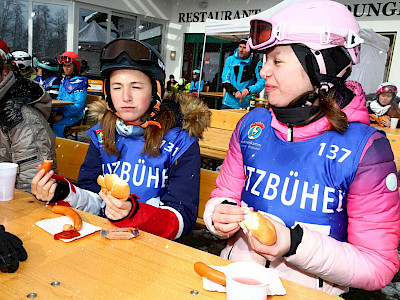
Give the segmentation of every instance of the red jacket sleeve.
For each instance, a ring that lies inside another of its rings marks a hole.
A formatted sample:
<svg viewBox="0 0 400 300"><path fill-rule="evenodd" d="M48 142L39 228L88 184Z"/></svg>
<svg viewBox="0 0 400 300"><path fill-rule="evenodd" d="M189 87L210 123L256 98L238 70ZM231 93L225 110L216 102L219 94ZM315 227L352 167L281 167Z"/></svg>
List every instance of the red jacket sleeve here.
<svg viewBox="0 0 400 300"><path fill-rule="evenodd" d="M168 208L158 208L148 204L144 203L139 203L134 195L132 195L132 201L133 205L131 210L128 216L121 220L114 221L110 220L113 224L119 227L137 227L141 230L166 238L171 239L175 239L177 236L179 228L179 221L177 215L173 211Z"/></svg>

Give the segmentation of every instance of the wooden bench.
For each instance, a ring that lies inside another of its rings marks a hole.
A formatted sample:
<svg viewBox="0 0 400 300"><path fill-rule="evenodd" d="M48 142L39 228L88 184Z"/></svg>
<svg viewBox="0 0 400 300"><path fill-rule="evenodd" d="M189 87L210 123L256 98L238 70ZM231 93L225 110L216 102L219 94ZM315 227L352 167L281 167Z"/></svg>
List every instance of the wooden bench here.
<svg viewBox="0 0 400 300"><path fill-rule="evenodd" d="M55 143L58 174L66 178L72 182L76 182L78 178L80 167L84 161L89 145L90 144L86 143L57 137Z"/></svg>
<svg viewBox="0 0 400 300"><path fill-rule="evenodd" d="M89 145L90 144L57 137L55 146L56 148L56 153L58 174L66 178L75 184L79 174L80 167L84 161ZM214 189L216 179L219 173L217 172L201 169L200 186L199 205L197 223L204 225L203 216L205 205L209 199L211 191Z"/></svg>
<svg viewBox="0 0 400 300"><path fill-rule="evenodd" d="M210 197L211 192L214 190L215 186L216 178L218 177L219 173L220 172L210 171L212 170L201 169L200 178L200 185L199 204L197 220L197 224L205 225L203 218L204 210L205 210L205 206Z"/></svg>
<svg viewBox="0 0 400 300"><path fill-rule="evenodd" d="M211 109L212 114L211 119L211 126L204 131L203 138L199 142L201 154L204 157L220 160L223 160L225 157L229 146L229 142L233 131L235 129L236 125L241 118L248 111L244 110L217 110Z"/></svg>
<svg viewBox="0 0 400 300"><path fill-rule="evenodd" d="M103 99L103 97L97 95L87 94L85 102L84 114L81 120L80 120L76 123L66 129L64 133L66 137L71 136L76 140L78 139L78 133L88 131L92 126L87 124L88 105L96 101L99 101Z"/></svg>

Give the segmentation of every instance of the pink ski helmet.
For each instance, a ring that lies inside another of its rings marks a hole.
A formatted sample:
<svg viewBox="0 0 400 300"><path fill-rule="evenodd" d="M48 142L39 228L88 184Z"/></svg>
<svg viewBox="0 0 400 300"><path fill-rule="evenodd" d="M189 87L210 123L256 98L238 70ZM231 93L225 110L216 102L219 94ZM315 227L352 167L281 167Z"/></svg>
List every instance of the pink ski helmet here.
<svg viewBox="0 0 400 300"><path fill-rule="evenodd" d="M250 20L250 37L248 41L248 48L258 51L263 50L279 45L294 45L292 44L304 45L308 52L313 53L314 61L312 68L315 73L310 75L310 66L306 68L304 54L302 59L296 50L301 48L292 47L309 76L313 82L313 76L326 75L318 79L318 83L334 81L342 77L348 77L351 70L351 65L359 63L360 55L360 45L364 40L359 36L360 28L355 18L346 6L337 2L328 0L311 0L293 3L276 12L270 19L258 18ZM340 66L335 66L337 59L331 58L337 54L340 56L341 61ZM326 49L332 49L329 51L323 51ZM343 56L349 59L343 60Z"/></svg>

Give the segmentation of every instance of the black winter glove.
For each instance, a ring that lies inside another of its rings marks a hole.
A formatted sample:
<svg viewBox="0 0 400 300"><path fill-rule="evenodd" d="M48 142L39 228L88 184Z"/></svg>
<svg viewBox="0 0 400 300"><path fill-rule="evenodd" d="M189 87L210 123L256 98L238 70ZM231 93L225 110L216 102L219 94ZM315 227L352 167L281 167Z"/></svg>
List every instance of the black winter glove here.
<svg viewBox="0 0 400 300"><path fill-rule="evenodd" d="M12 273L16 271L19 266L19 261L25 261L27 258L27 253L24 248L22 244L23 244L21 240L16 236L8 232L6 232L4 226L0 224L0 268L1 272L5 272Z"/></svg>

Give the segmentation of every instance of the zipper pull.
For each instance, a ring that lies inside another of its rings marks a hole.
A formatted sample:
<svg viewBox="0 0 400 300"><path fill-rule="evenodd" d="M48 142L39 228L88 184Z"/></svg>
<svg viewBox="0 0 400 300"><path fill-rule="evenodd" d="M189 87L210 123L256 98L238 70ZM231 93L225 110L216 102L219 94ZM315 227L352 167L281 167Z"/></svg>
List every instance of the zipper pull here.
<svg viewBox="0 0 400 300"><path fill-rule="evenodd" d="M289 142L293 142L293 125L291 124L288 125L287 137L287 141Z"/></svg>

